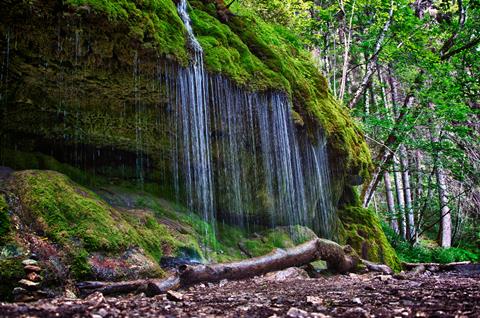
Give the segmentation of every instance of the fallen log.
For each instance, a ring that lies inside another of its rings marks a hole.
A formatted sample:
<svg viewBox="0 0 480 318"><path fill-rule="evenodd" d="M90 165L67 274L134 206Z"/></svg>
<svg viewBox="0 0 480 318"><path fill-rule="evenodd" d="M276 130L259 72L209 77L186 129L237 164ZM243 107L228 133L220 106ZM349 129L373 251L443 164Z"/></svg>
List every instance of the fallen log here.
<svg viewBox="0 0 480 318"><path fill-rule="evenodd" d="M119 294L138 293L147 291L148 280L132 280L134 281L112 282L108 282L90 281L78 283L76 286L80 292L81 296L86 296L95 292L100 292L105 295Z"/></svg>
<svg viewBox="0 0 480 318"><path fill-rule="evenodd" d="M361 259L350 246L342 246L332 241L318 238L295 247L287 249L277 249L266 255L237 262L205 265L181 265L178 273L166 279L156 279L119 282L85 282L76 284L82 295L87 295L97 291L106 295L144 292L151 296L164 293L168 291L204 282L214 282L224 280L236 280L253 277L270 272L282 270L291 267L299 267L320 259L326 261L328 270L334 273L343 273L356 271L361 263L365 264L370 270L390 273L391 269L387 266L372 263Z"/></svg>
<svg viewBox="0 0 480 318"><path fill-rule="evenodd" d="M360 261L360 259L350 246L343 247L336 243L325 239L314 239L298 246L287 249L277 249L266 255L237 262L217 264L193 266L184 265L179 268L181 285L186 286L203 282L213 282L225 279L232 280L236 280L261 275L269 272L276 271L292 267L298 267L309 263L319 259L325 260L330 271L337 273L343 273L355 270Z"/></svg>
<svg viewBox="0 0 480 318"><path fill-rule="evenodd" d="M467 265L469 265L472 263L469 261L465 261L461 262L454 262L445 264L435 263L413 263L403 262L402 265L405 270L411 270L419 266L424 266L427 270L432 271L446 271L453 270L459 267Z"/></svg>
<svg viewBox="0 0 480 318"><path fill-rule="evenodd" d="M376 272L380 272L387 275L391 275L395 273L394 272L389 266L383 264L379 264L375 263L362 259L362 263L366 266L368 270Z"/></svg>

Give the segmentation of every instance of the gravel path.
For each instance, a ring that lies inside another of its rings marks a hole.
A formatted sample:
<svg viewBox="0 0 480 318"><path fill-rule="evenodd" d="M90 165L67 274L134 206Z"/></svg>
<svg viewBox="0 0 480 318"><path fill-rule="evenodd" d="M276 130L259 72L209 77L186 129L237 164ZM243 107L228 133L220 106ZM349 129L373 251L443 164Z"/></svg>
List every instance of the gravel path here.
<svg viewBox="0 0 480 318"><path fill-rule="evenodd" d="M276 317L388 317L480 317L480 273L474 272L430 274L426 273L412 280L400 280L387 276L370 274L360 275L350 274L314 279L301 279L278 282L259 277L243 281L201 285L168 296L162 295L151 298L140 295L121 297L104 297L100 294L93 294L83 300L60 299L44 300L28 304L10 304L0 303L0 317L164 317Z"/></svg>

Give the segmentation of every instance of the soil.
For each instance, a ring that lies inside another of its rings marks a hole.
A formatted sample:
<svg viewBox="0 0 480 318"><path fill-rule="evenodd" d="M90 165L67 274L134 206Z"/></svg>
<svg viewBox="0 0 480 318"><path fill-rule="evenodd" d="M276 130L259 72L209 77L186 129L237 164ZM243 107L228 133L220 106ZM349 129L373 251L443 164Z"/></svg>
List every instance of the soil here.
<svg viewBox="0 0 480 318"><path fill-rule="evenodd" d="M270 281L263 277L258 277L241 281L223 281L219 283L196 286L166 295L161 295L149 298L142 294L119 297L104 297L99 293L93 294L84 299L73 299L61 298L41 300L34 303L0 304L0 317L91 317L95 318L108 317L232 317L323 317L327 316L338 317L480 317L480 271L464 271L462 272L432 273L427 272L412 279L398 279L388 275L370 274L359 275L355 274L281 281Z"/></svg>

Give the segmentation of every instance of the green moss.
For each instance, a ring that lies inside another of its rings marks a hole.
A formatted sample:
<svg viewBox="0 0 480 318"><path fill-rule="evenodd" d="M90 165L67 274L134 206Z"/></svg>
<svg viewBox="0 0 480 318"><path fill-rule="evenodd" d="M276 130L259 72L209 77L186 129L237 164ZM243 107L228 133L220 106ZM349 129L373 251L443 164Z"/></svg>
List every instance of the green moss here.
<svg viewBox="0 0 480 318"><path fill-rule="evenodd" d="M297 37L284 27L267 23L248 11L239 7L236 13L225 25L216 18L215 10L199 1L190 1L194 9L190 12L194 30L205 52L205 62L209 71L223 74L250 90L282 90L291 96L297 115L295 120L310 123L306 126L313 131L314 126L320 125L327 133L331 149L337 159L340 156L344 158L346 168L352 174L358 174L367 178L372 167L370 153L361 131L353 121L348 110L340 105L329 92L326 80L320 73L309 52L304 49Z"/></svg>
<svg viewBox="0 0 480 318"><path fill-rule="evenodd" d="M10 231L10 222L9 211L9 207L4 195L0 193L0 246L7 242Z"/></svg>
<svg viewBox="0 0 480 318"><path fill-rule="evenodd" d="M356 206L344 206L338 210L338 216L343 226L340 231L340 237L341 243L350 245L356 250L361 257L372 261L386 264L396 271L400 270L401 266L395 251L391 246L386 237L380 225L380 221L373 211Z"/></svg>
<svg viewBox="0 0 480 318"><path fill-rule="evenodd" d="M24 274L23 267L21 263L21 258L10 258L8 259L0 259L0 300L12 301L12 294L13 288L17 286L19 280L23 278Z"/></svg>
<svg viewBox="0 0 480 318"><path fill-rule="evenodd" d="M73 278L79 280L88 278L91 276L92 272L91 268L88 262L88 258L89 254L85 249L81 248L74 248L70 253L70 272Z"/></svg>
<svg viewBox="0 0 480 318"><path fill-rule="evenodd" d="M85 14L90 13L90 10L98 14L104 14L110 19L112 23L124 24L128 26L130 37L137 40L145 45L149 43L154 46L159 53L168 56L172 57L182 64L186 64L188 57L186 47L185 28L177 13L174 2L170 0L138 0L134 1L124 0L117 1L109 0L67 0L66 4L76 9L79 14Z"/></svg>

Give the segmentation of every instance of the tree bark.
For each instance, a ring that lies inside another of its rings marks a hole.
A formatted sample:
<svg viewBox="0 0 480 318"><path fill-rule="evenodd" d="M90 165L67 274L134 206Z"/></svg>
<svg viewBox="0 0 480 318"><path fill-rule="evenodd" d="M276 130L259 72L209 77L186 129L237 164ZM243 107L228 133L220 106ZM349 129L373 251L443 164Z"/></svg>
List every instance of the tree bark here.
<svg viewBox="0 0 480 318"><path fill-rule="evenodd" d="M399 232L399 228L396 215L394 198L392 188L390 173L388 171L384 171L384 181L386 194L388 213L389 211L389 222L392 229L398 234Z"/></svg>
<svg viewBox="0 0 480 318"><path fill-rule="evenodd" d="M396 192L397 206L399 211L398 218L400 233L403 238L406 238L406 223L404 218L405 214L405 202L403 189L402 176L399 170L399 162L397 158L398 157L394 157L394 179Z"/></svg>
<svg viewBox="0 0 480 318"><path fill-rule="evenodd" d="M115 294L122 294L138 292L145 292L150 296L204 282L216 282L224 279L237 280L264 274L269 272L281 270L291 267L298 267L312 262L319 259L326 261L328 269L335 273L344 273L356 270L358 265L363 262L370 269L384 272L392 270L387 266L376 264L362 260L350 246L342 246L332 241L317 238L295 247L287 249L277 249L266 255L237 262L194 266L181 266L177 274L166 279L140 280L121 282L82 282L76 285L82 295L87 295L97 291L106 295Z"/></svg>
<svg viewBox="0 0 480 318"><path fill-rule="evenodd" d="M268 272L280 270L291 267L304 265L316 260L321 259L326 261L328 269L337 273L343 273L354 270L360 262L359 258L353 250L349 246L343 247L334 242L323 239L316 239L286 250L278 249L264 256L231 263L194 266L183 266L180 270L180 279L182 287L203 282L213 282L225 279L232 280L237 280L264 274Z"/></svg>
<svg viewBox="0 0 480 318"><path fill-rule="evenodd" d="M389 16L383 27L377 40L373 54L367 66L367 70L357 91L354 93L352 98L348 105L352 109L358 102L368 86L372 76L376 70L377 66L378 56L382 47L383 42L387 32L390 27L392 20L393 20L394 6L393 0L391 0L390 5Z"/></svg>
<svg viewBox="0 0 480 318"><path fill-rule="evenodd" d="M408 159L408 155L406 149L404 145L400 145L399 150L400 162L402 173L402 179L404 195L405 207L406 233L406 239L414 241L415 239L415 225L413 207L412 202L412 198L410 177L409 164Z"/></svg>

